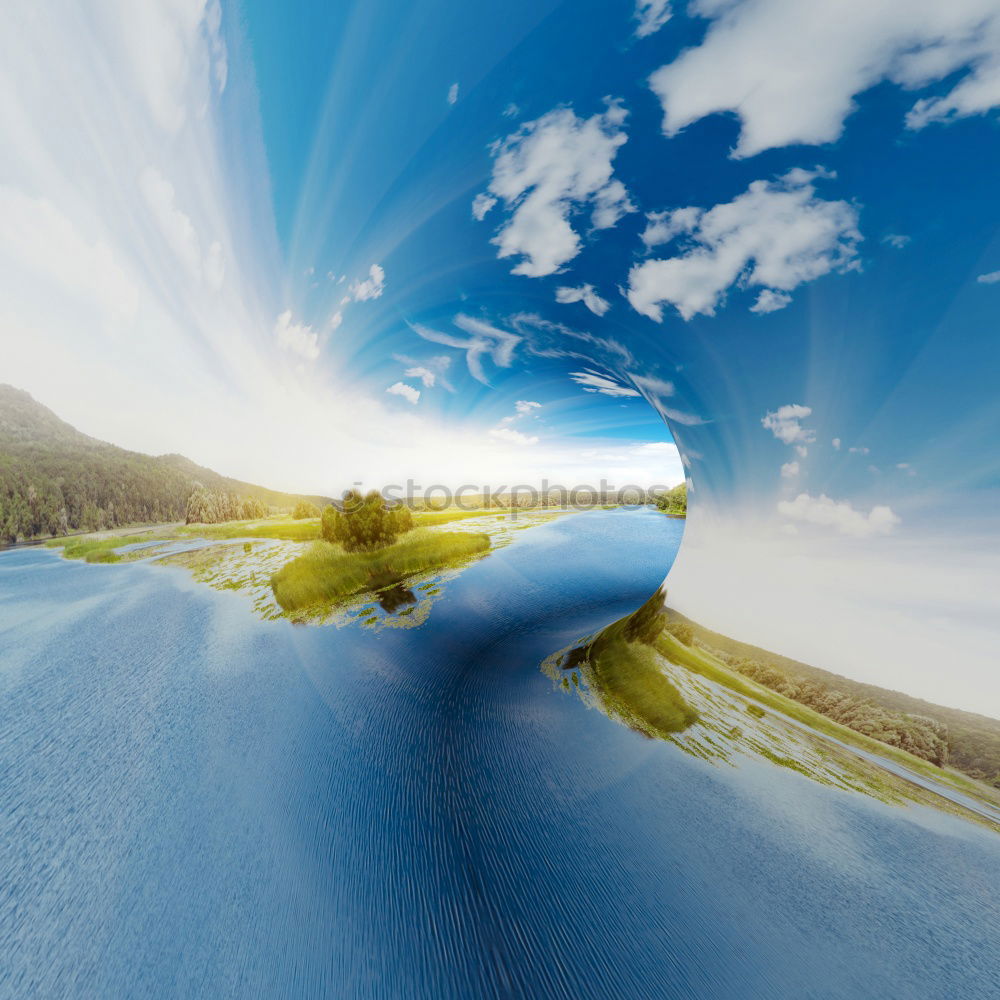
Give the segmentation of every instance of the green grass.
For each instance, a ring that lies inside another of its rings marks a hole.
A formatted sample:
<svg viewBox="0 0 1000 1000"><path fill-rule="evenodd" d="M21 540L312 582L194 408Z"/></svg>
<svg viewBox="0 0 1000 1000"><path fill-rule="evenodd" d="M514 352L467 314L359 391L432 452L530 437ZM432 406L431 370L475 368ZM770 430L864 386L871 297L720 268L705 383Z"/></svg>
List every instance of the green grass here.
<svg viewBox="0 0 1000 1000"><path fill-rule="evenodd" d="M430 527L455 521L497 513L495 509L476 509L468 510L456 507L439 510L432 510L416 511L412 513L414 528Z"/></svg>
<svg viewBox="0 0 1000 1000"><path fill-rule="evenodd" d="M295 541L311 541L320 539L320 520L316 518L298 519L278 518L276 519L225 522L218 524L188 524L178 530L178 535L200 537L213 539L262 538Z"/></svg>
<svg viewBox="0 0 1000 1000"><path fill-rule="evenodd" d="M624 637L604 635L595 642L590 653L591 683L606 708L631 727L652 737L665 738L670 734L682 731L698 720L698 713L664 675L658 663L655 651L643 643L625 641Z"/></svg>
<svg viewBox="0 0 1000 1000"><path fill-rule="evenodd" d="M773 709L812 729L832 737L846 744L892 760L918 773L938 781L945 781L957 789L976 798L996 802L989 788L950 768L941 768L930 762L844 726L800 703L760 685L730 668L720 660L700 648L687 646L668 633L663 631L654 642L655 649L672 663L689 668L694 672Z"/></svg>
<svg viewBox="0 0 1000 1000"><path fill-rule="evenodd" d="M346 553L342 548L323 541L316 542L307 552L284 566L271 577L271 584L278 604L287 612L333 602L363 591L383 588L415 574L457 563L487 552L491 545L489 536L483 533L461 532L432 532L418 529L410 532L392 546L373 552Z"/></svg>
<svg viewBox="0 0 1000 1000"><path fill-rule="evenodd" d="M126 536L111 536L100 538L89 536L68 537L52 539L45 543L47 547L62 548L63 557L70 559L82 559L90 563L111 563L119 561L121 557L114 550L122 546L151 540L154 532L145 532Z"/></svg>

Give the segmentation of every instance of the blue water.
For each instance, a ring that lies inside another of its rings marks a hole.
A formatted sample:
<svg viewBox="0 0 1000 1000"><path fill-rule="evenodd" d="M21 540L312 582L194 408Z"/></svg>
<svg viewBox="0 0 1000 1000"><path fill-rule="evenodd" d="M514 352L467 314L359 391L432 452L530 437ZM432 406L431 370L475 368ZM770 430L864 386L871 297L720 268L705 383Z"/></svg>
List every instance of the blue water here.
<svg viewBox="0 0 1000 1000"><path fill-rule="evenodd" d="M681 525L652 512L594 511L532 528L449 583L421 629L310 628L254 619L243 596L198 586L184 571L140 563L98 566L63 561L50 551L22 550L0 554L0 992L5 997L629 998L995 997L1000 968L1000 837L971 823L923 808L901 809L820 785L771 764L712 765L628 730L554 687L537 666L552 651L637 607L657 586L679 543Z"/></svg>

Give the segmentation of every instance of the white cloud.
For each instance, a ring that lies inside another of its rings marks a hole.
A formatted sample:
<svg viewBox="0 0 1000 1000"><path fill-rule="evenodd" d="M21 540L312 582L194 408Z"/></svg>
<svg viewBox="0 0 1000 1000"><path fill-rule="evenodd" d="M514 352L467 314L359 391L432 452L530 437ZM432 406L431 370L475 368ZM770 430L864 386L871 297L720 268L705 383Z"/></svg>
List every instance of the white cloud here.
<svg viewBox="0 0 1000 1000"><path fill-rule="evenodd" d="M491 195L481 192L475 196L472 205L472 215L477 221L481 221L485 216L497 203L497 199Z"/></svg>
<svg viewBox="0 0 1000 1000"><path fill-rule="evenodd" d="M455 81L449 88L447 95L447 103L452 106L456 104L459 94L459 84Z"/></svg>
<svg viewBox="0 0 1000 1000"><path fill-rule="evenodd" d="M995 271L978 275L977 282L983 284L992 284L1000 282L1000 270Z"/></svg>
<svg viewBox="0 0 1000 1000"><path fill-rule="evenodd" d="M213 241L210 245L204 260L204 277L209 286L216 291L221 289L225 275L225 263L222 250L222 244L218 241Z"/></svg>
<svg viewBox="0 0 1000 1000"><path fill-rule="evenodd" d="M830 272L856 269L858 241L857 210L845 201L826 201L816 197L813 182L821 172L795 169L774 181L756 181L732 201L698 213L696 222L690 220L689 238L676 255L666 259L644 261L631 268L627 295L635 310L661 322L663 303L674 305L685 320L699 313L712 316L730 286L761 286L778 296Z"/></svg>
<svg viewBox="0 0 1000 1000"><path fill-rule="evenodd" d="M336 331L343 323L343 311L339 309L333 313L329 321L329 327L331 331Z"/></svg>
<svg viewBox="0 0 1000 1000"><path fill-rule="evenodd" d="M117 327L130 324L135 318L139 301L139 291L133 278L127 273L105 240L85 234L61 211L47 199L31 197L17 190L0 184L0 278L6 287L4 298L9 300L14 289L20 290L29 298L42 297L35 307L50 303L55 296L69 299L67 319L74 318L79 322L79 309L82 303L96 311L100 324Z"/></svg>
<svg viewBox="0 0 1000 1000"><path fill-rule="evenodd" d="M609 102L606 110L587 119L578 118L570 108L559 108L526 125L493 146L494 165L489 190L493 197L502 199L510 216L493 241L498 246L498 257L522 256L512 272L536 278L556 272L581 251L581 238L570 224L570 215L589 205L593 229L611 228L626 213L635 210L623 185L613 178L613 161L626 136L622 128L627 112L616 102Z"/></svg>
<svg viewBox="0 0 1000 1000"><path fill-rule="evenodd" d="M602 374L589 370L578 372L570 372L570 378L582 387L584 391L601 394L613 397L640 397L640 392L633 388L624 385L610 376Z"/></svg>
<svg viewBox="0 0 1000 1000"><path fill-rule="evenodd" d="M528 435L506 426L499 426L490 429L489 434L496 439L504 442L521 446L528 446L537 444L539 440L538 436Z"/></svg>
<svg viewBox="0 0 1000 1000"><path fill-rule="evenodd" d="M833 449L839 451L842 443L840 438L835 438L831 441Z"/></svg>
<svg viewBox="0 0 1000 1000"><path fill-rule="evenodd" d="M856 509L848 501L836 501L822 494L816 498L807 493L801 493L792 501L779 501L777 509L782 516L801 522L823 527L832 527L842 534L858 538L865 538L891 533L901 520L887 505L876 505L867 513Z"/></svg>
<svg viewBox="0 0 1000 1000"><path fill-rule="evenodd" d="M690 232L697 226L703 211L696 207L685 207L669 211L646 213L647 225L640 237L647 248L668 243L679 235Z"/></svg>
<svg viewBox="0 0 1000 1000"><path fill-rule="evenodd" d="M667 405L663 400L675 394L675 386L671 382L655 376L649 376L630 373L629 378L642 395L664 419L686 426L699 426L708 422L698 415L679 410Z"/></svg>
<svg viewBox="0 0 1000 1000"><path fill-rule="evenodd" d="M870 453L870 449L865 446L856 446L848 448L849 454L854 454L867 455Z"/></svg>
<svg viewBox="0 0 1000 1000"><path fill-rule="evenodd" d="M653 401L658 401L665 397L673 396L676 390L673 383L655 376L632 374L630 378L643 395Z"/></svg>
<svg viewBox="0 0 1000 1000"><path fill-rule="evenodd" d="M318 336L308 325L293 322L291 310L286 310L279 315L275 323L274 332L277 343L283 350L296 355L306 361L315 361L320 355Z"/></svg>
<svg viewBox="0 0 1000 1000"><path fill-rule="evenodd" d="M658 31L669 19L671 15L671 0L637 0L633 17L638 23L635 33L638 38L646 37Z"/></svg>
<svg viewBox="0 0 1000 1000"><path fill-rule="evenodd" d="M782 465L780 470L782 478L795 478L799 476L801 470L799 461L790 461Z"/></svg>
<svg viewBox="0 0 1000 1000"><path fill-rule="evenodd" d="M653 455L666 454L675 455L677 452L677 446L672 442L648 442L635 447L635 453L639 455Z"/></svg>
<svg viewBox="0 0 1000 1000"><path fill-rule="evenodd" d="M901 249L908 245L911 241L911 237L906 235L898 234L888 234L881 239L883 243L888 245L895 249Z"/></svg>
<svg viewBox="0 0 1000 1000"><path fill-rule="evenodd" d="M752 505L730 505L714 509L707 498L690 512L681 548L667 581L671 607L717 631L843 675L949 705L1000 716L1000 686L983 681L996 676L997 624L1000 619L1000 551L989 543L991 533L967 535L948 524L947 530L935 535L931 521L922 530L870 537L857 543L835 531L810 530L806 524L796 536L785 536L776 513L772 521Z"/></svg>
<svg viewBox="0 0 1000 1000"><path fill-rule="evenodd" d="M470 336L463 337L434 330L418 324L413 324L412 329L425 340L465 351L468 370L478 382L489 384L482 364L488 356L497 367L508 368L512 364L514 352L522 338L477 319L460 313L454 320L454 324Z"/></svg>
<svg viewBox="0 0 1000 1000"><path fill-rule="evenodd" d="M585 284L578 287L560 287L555 290L555 297L557 302L565 304L581 302L593 313L598 316L603 316L610 307L610 303L599 295L591 284Z"/></svg>
<svg viewBox="0 0 1000 1000"><path fill-rule="evenodd" d="M418 365L406 369L404 373L406 377L413 378L417 378L421 380L425 388L429 388L434 387L437 377L435 372L422 365Z"/></svg>
<svg viewBox="0 0 1000 1000"><path fill-rule="evenodd" d="M451 358L445 354L422 359L415 359L401 355L393 355L395 360L405 365L404 375L408 378L419 379L425 388L440 387L454 393L454 389L445 376L451 364Z"/></svg>
<svg viewBox="0 0 1000 1000"><path fill-rule="evenodd" d="M764 289L760 293L755 303L750 307L750 311L759 314L764 314L780 310L787 306L791 302L792 298L788 293L782 292L777 292L770 289Z"/></svg>
<svg viewBox="0 0 1000 1000"><path fill-rule="evenodd" d="M416 405L420 399L421 393L419 389L398 380L386 389L386 393L399 396L411 404Z"/></svg>
<svg viewBox="0 0 1000 1000"><path fill-rule="evenodd" d="M995 0L907 0L845 0L804 3L799 0L696 0L690 11L713 20L703 41L651 75L650 86L663 103L663 131L671 136L698 119L717 112L733 112L740 118L741 130L734 156L751 156L765 149L800 143L815 144L834 141L855 105L852 98L885 79L912 91L944 79L960 70L967 69L942 95L918 100L905 118L909 128L985 112L1000 104L1000 13Z"/></svg>
<svg viewBox="0 0 1000 1000"><path fill-rule="evenodd" d="M812 411L810 407L797 404L789 404L780 407L775 411L769 411L761 421L763 427L771 431L775 438L787 445L804 445L812 442L815 438L815 433L811 430L803 427L800 422L811 415Z"/></svg>
<svg viewBox="0 0 1000 1000"><path fill-rule="evenodd" d="M221 35L221 8L217 0L181 0L174 2L148 0L142 3L111 3L94 5L93 16L99 25L98 34L106 34L121 46L131 86L147 104L152 119L164 133L176 135L205 98L208 81L214 82L216 92L221 93L226 84L228 73L227 50Z"/></svg>
<svg viewBox="0 0 1000 1000"><path fill-rule="evenodd" d="M515 102L509 102L502 111L503 117L512 118L518 116L520 113L520 108Z"/></svg>
<svg viewBox="0 0 1000 1000"><path fill-rule="evenodd" d="M367 279L353 282L350 287L351 295L356 302L372 300L380 297L383 293L385 285L385 272L381 265L372 264Z"/></svg>
<svg viewBox="0 0 1000 1000"><path fill-rule="evenodd" d="M192 276L199 278L203 272L199 237L189 216L176 206L176 194L173 184L165 178L154 168L148 166L140 173L139 186L152 215L165 241ZM221 245L218 251L221 257Z"/></svg>
<svg viewBox="0 0 1000 1000"><path fill-rule="evenodd" d="M490 432L492 436L498 439L521 445L529 445L538 443L538 438L515 430L510 425L525 418L537 417L536 411L541 409L542 404L536 401L524 400L518 400L515 404L515 412L502 418Z"/></svg>

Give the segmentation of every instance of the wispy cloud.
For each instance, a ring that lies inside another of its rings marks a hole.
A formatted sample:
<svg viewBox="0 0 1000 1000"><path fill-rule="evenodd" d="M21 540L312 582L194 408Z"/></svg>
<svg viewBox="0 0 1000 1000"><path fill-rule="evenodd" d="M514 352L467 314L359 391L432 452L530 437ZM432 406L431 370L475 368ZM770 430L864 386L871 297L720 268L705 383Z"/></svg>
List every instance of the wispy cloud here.
<svg viewBox="0 0 1000 1000"><path fill-rule="evenodd" d="M450 85L447 95L447 103L452 106L456 105L459 95L459 84L456 82Z"/></svg>
<svg viewBox="0 0 1000 1000"><path fill-rule="evenodd" d="M671 0L636 0L634 18L638 23L634 33L640 38L646 37L658 31L669 19L671 15Z"/></svg>
<svg viewBox="0 0 1000 1000"><path fill-rule="evenodd" d="M315 361L319 356L320 351L318 334L307 325L293 321L291 310L286 310L277 317L274 329L274 335L279 346L284 350L306 361Z"/></svg>
<svg viewBox="0 0 1000 1000"><path fill-rule="evenodd" d="M538 436L525 434L517 430L504 425L501 425L490 429L489 433L492 438L520 446L529 446L537 444L539 440Z"/></svg>
<svg viewBox="0 0 1000 1000"><path fill-rule="evenodd" d="M978 275L976 279L978 283L985 284L992 284L1000 282L1000 270L990 272Z"/></svg>
<svg viewBox="0 0 1000 1000"><path fill-rule="evenodd" d="M907 246L911 241L911 237L903 234L888 234L881 239L883 243L895 249L901 249Z"/></svg>
<svg viewBox="0 0 1000 1000"><path fill-rule="evenodd" d="M764 314L784 309L792 300L791 295L785 292L780 292L769 289L763 289L754 304L750 307L750 311L759 314Z"/></svg>
<svg viewBox="0 0 1000 1000"><path fill-rule="evenodd" d="M479 383L488 384L483 365L486 358L490 359L495 366L508 369L512 363L515 349L521 341L521 337L498 328L486 322L460 313L454 320L454 324L468 335L464 337L436 330L420 324L413 324L412 329L425 340L465 351L468 371Z"/></svg>
<svg viewBox="0 0 1000 1000"><path fill-rule="evenodd" d="M378 264L374 264L369 267L368 277L363 280L358 280L352 283L349 290L354 301L361 302L379 298L383 294L385 286L385 272L382 266Z"/></svg>
<svg viewBox="0 0 1000 1000"><path fill-rule="evenodd" d="M610 303L599 295L591 284L585 284L577 287L558 287L555 292L556 301L563 304L582 303L593 313L598 316L603 316L610 307Z"/></svg>
<svg viewBox="0 0 1000 1000"><path fill-rule="evenodd" d="M639 391L626 385L609 375L589 370L570 372L570 378L588 392L601 394L613 397L640 397Z"/></svg>

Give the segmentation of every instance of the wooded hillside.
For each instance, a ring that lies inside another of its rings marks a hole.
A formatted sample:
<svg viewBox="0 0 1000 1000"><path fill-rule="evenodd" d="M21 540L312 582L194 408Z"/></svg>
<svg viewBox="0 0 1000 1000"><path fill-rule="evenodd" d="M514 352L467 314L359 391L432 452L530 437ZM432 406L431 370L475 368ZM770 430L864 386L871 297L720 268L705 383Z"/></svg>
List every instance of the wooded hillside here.
<svg viewBox="0 0 1000 1000"><path fill-rule="evenodd" d="M185 520L189 496L199 488L258 500L268 507L291 508L303 498L319 504L329 502L325 497L304 498L225 477L174 453L155 457L123 449L82 434L23 391L8 385L0 385L0 542L11 542L81 530L96 530L140 523L159 523Z"/></svg>
<svg viewBox="0 0 1000 1000"><path fill-rule="evenodd" d="M939 764L944 764L1000 789L1000 720L931 703L904 693L853 680L716 633L671 610L670 619L691 628L690 639L709 650L733 668L769 688L790 697L855 730Z"/></svg>

